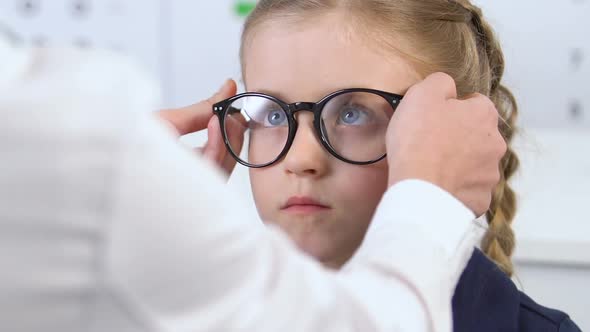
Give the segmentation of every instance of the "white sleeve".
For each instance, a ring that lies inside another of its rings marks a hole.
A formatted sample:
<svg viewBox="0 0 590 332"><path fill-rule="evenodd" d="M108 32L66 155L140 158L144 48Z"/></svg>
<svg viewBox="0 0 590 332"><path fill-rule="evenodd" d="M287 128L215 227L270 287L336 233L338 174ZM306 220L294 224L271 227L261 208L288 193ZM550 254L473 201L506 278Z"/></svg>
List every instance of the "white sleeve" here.
<svg viewBox="0 0 590 332"><path fill-rule="evenodd" d="M227 190L220 175L179 146L173 136L151 117L133 113L152 108L150 100L158 94L148 81L116 57L76 51L38 50L30 58L17 56L0 68L0 99L2 172L0 178L2 244L0 278L0 331L220 331L225 332L328 331L429 331L450 331L450 295L470 251L470 213L448 194L430 185L413 181L401 183L387 192L361 249L345 270L339 273L324 270L318 263L298 252L280 231L263 227L256 215L244 215L243 200ZM12 51L0 44L0 55Z"/></svg>
<svg viewBox="0 0 590 332"><path fill-rule="evenodd" d="M407 284L417 295L421 303L426 309L428 320L435 331L452 331L452 313L451 300L458 281L473 251L476 242L480 237L480 232L473 213L453 196L436 186L427 182L416 180L406 180L390 188L383 198L378 208L362 245L346 268L352 270L356 264L369 264L384 275L388 272Z"/></svg>
<svg viewBox="0 0 590 332"><path fill-rule="evenodd" d="M345 271L339 273L328 271L310 258L298 252L278 230L264 228L256 215L245 215L242 200L224 186L221 175L178 145L165 127L149 117L139 124L128 147L121 152L122 161L115 201L117 205L110 227L110 237L107 257L110 284L138 317L159 331L303 331L307 332L320 331L450 331L450 303L452 291L470 252L467 236L474 215L446 193L435 187L416 182L401 183L386 194L363 247Z"/></svg>

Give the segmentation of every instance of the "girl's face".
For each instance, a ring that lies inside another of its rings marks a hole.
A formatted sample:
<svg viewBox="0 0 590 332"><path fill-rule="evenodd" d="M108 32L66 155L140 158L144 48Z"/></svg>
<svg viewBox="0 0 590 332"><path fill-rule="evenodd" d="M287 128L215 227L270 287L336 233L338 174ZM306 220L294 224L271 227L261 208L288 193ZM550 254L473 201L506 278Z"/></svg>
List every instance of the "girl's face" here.
<svg viewBox="0 0 590 332"><path fill-rule="evenodd" d="M272 166L260 169L249 169L253 194L258 212L265 222L275 224L282 228L302 250L318 259L327 266L338 268L350 258L361 243L376 208L387 187L388 171L386 160L366 166L348 164L333 157L320 143L313 127L313 113L300 111L296 116L299 126L293 143L286 157ZM406 60L394 54L386 54L355 35L354 30L347 27L345 14L330 14L308 21L296 23L286 21L266 23L255 29L244 49L244 76L248 91L264 92L279 98L288 103L299 101L317 101L332 92L346 88L371 88L401 94L421 78Z"/></svg>

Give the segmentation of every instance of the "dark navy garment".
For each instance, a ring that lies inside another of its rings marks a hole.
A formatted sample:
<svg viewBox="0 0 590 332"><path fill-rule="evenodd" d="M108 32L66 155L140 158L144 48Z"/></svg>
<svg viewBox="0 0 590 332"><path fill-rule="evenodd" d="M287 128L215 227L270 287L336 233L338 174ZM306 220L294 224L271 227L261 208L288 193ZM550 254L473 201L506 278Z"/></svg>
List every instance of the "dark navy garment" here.
<svg viewBox="0 0 590 332"><path fill-rule="evenodd" d="M526 295L518 290L509 277L503 272L479 250L475 250L467 266L460 279L452 301L453 308L454 332L577 332L581 331L565 313L544 307L536 303Z"/></svg>

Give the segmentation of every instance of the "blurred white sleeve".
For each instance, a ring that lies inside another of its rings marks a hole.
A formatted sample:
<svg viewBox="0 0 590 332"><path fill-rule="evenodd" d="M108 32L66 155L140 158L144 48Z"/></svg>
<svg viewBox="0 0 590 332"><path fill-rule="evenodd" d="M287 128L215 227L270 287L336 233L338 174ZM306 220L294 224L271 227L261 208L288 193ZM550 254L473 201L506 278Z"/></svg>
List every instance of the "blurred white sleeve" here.
<svg viewBox="0 0 590 332"><path fill-rule="evenodd" d="M459 275L471 253L473 244L468 236L473 215L451 196L436 187L419 182L404 182L390 190L384 199L362 250L345 271L337 273L326 270L310 258L299 253L279 231L265 229L256 215L244 215L243 200L225 187L221 176L178 145L164 127L152 119L142 118L122 155L115 199L117 206L111 227L109 258L113 285L150 324L167 331L339 331L451 331L451 297Z"/></svg>
<svg viewBox="0 0 590 332"><path fill-rule="evenodd" d="M61 50L37 50L24 56L19 70L6 66L0 68L14 73L0 79L0 262L0 330L13 332L134 331L218 331L222 332L331 331L450 331L450 300L455 284L472 249L470 212L446 193L430 185L413 181L401 183L386 193L362 248L344 271L337 273L323 269L316 261L299 253L278 230L265 228L256 216L244 214L243 202L224 186L221 176L181 146L163 125L145 113L156 104L158 91L141 72L112 55Z"/></svg>

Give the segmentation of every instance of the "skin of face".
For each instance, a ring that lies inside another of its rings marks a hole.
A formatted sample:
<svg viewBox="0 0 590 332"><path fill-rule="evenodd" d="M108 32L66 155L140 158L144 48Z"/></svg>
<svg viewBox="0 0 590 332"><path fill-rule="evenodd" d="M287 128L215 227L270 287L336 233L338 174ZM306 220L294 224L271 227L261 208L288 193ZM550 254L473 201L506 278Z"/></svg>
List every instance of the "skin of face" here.
<svg viewBox="0 0 590 332"><path fill-rule="evenodd" d="M301 250L314 257L328 267L339 268L352 256L362 241L377 206L387 188L388 170L386 159L371 165L362 166L346 163L335 158L322 146L313 127L313 114L309 112L298 112L295 117L299 125L293 144L287 155L277 163L269 167L258 169L250 169L250 180L257 211L264 222L274 224L282 228ZM248 91L264 92L279 98L288 103L300 101L317 101L332 92L346 88L369 88L401 94L421 79L418 73L402 56L373 47L366 42L367 38L356 34L352 27L347 27L345 14L333 13L316 17L312 20L294 22L287 20L270 21L258 26L244 45L243 60L243 76ZM305 201L311 199L322 206L301 204L286 208L287 201L293 198Z"/></svg>

